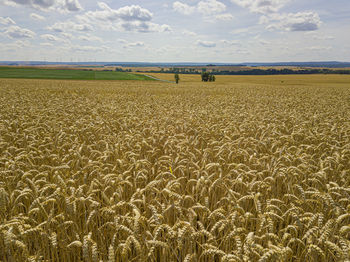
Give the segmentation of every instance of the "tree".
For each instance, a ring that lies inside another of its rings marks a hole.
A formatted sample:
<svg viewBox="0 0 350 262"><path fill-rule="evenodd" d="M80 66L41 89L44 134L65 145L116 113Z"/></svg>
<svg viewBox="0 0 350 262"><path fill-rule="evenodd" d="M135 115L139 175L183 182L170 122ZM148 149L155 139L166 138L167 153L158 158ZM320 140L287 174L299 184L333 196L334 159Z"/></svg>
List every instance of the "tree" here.
<svg viewBox="0 0 350 262"><path fill-rule="evenodd" d="M204 70L201 75L202 81L207 82L208 82L209 78L209 76L210 76L208 72L204 72Z"/></svg>
<svg viewBox="0 0 350 262"><path fill-rule="evenodd" d="M176 84L178 84L178 83L180 79L179 74L178 75L176 72L175 77Z"/></svg>

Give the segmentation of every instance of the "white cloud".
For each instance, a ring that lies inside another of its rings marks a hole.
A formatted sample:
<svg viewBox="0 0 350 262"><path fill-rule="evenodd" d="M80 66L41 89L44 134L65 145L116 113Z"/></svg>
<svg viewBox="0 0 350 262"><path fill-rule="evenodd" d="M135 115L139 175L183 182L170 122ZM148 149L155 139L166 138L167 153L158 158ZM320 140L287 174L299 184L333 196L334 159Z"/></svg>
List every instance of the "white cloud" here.
<svg viewBox="0 0 350 262"><path fill-rule="evenodd" d="M128 41L124 39L118 39L117 42L124 44L128 43Z"/></svg>
<svg viewBox="0 0 350 262"><path fill-rule="evenodd" d="M25 47L30 47L30 42L29 42L26 40L18 40L13 43L3 44L1 46L2 49L10 51L18 51L20 49L27 48Z"/></svg>
<svg viewBox="0 0 350 262"><path fill-rule="evenodd" d="M177 1L173 3L173 10L182 14L186 15L190 15L194 13L194 12L198 12L204 15L212 15L221 13L225 11L226 9L226 5L219 1L215 0L204 0L199 2L198 1L197 5L192 6L185 3L184 3Z"/></svg>
<svg viewBox="0 0 350 262"><path fill-rule="evenodd" d="M73 37L74 36L70 33L62 32L60 34L63 38L68 39L72 39Z"/></svg>
<svg viewBox="0 0 350 262"><path fill-rule="evenodd" d="M252 54L252 52L246 49L239 49L235 50L234 54L237 54L248 55Z"/></svg>
<svg viewBox="0 0 350 262"><path fill-rule="evenodd" d="M63 32L70 28L70 25L66 22L58 22L56 23L51 26L47 27L48 30L58 32Z"/></svg>
<svg viewBox="0 0 350 262"><path fill-rule="evenodd" d="M221 43L225 45L233 46L240 45L240 42L237 40L220 40Z"/></svg>
<svg viewBox="0 0 350 262"><path fill-rule="evenodd" d="M102 43L104 42L102 38L89 34L85 35L82 35L78 37L78 39L88 42L98 42Z"/></svg>
<svg viewBox="0 0 350 262"><path fill-rule="evenodd" d="M123 22L117 25L117 31L121 31L119 30L126 31L131 31L143 33L158 32L171 32L172 30L170 26L168 25L161 25L149 22L135 21L131 22Z"/></svg>
<svg viewBox="0 0 350 262"><path fill-rule="evenodd" d="M28 29L22 28L18 26L11 26L3 33L6 35L11 38L15 39L24 38L33 38L36 34L36 33Z"/></svg>
<svg viewBox="0 0 350 262"><path fill-rule="evenodd" d="M39 10L51 10L74 11L78 11L82 10L82 8L78 0L5 0L2 4L13 6L18 6L22 5L30 7Z"/></svg>
<svg viewBox="0 0 350 262"><path fill-rule="evenodd" d="M231 0L231 2L232 2L244 8L248 8L250 12L266 14L271 13L277 12L290 0Z"/></svg>
<svg viewBox="0 0 350 262"><path fill-rule="evenodd" d="M258 43L262 45L267 45L271 44L271 42L263 39L259 39Z"/></svg>
<svg viewBox="0 0 350 262"><path fill-rule="evenodd" d="M216 45L216 43L209 41L207 41L197 40L196 43L198 46L207 47L215 47Z"/></svg>
<svg viewBox="0 0 350 262"><path fill-rule="evenodd" d="M185 15L189 15L195 12L196 11L196 7L195 6L191 6L181 2L177 1L173 3L173 9L178 12Z"/></svg>
<svg viewBox="0 0 350 262"><path fill-rule="evenodd" d="M336 38L333 36L327 35L316 33L318 32L312 31L308 31L310 32L306 32L305 35L309 35L315 40L333 40Z"/></svg>
<svg viewBox="0 0 350 262"><path fill-rule="evenodd" d="M184 30L183 32L182 30L182 34L188 36L196 36L198 35L194 32L188 30Z"/></svg>
<svg viewBox="0 0 350 262"><path fill-rule="evenodd" d="M216 20L225 21L229 21L233 20L233 16L230 14L226 13L224 14L220 14L215 16Z"/></svg>
<svg viewBox="0 0 350 262"><path fill-rule="evenodd" d="M47 41L54 42L66 42L66 40L58 37L51 34L42 34L44 35L39 36L43 39Z"/></svg>
<svg viewBox="0 0 350 262"><path fill-rule="evenodd" d="M42 16L35 13L31 13L30 15L30 19L31 18L35 20L39 20L41 21L45 20L45 17Z"/></svg>
<svg viewBox="0 0 350 262"><path fill-rule="evenodd" d="M124 47L125 48L141 47L144 47L145 45L145 43L140 41L136 42L134 42L125 44Z"/></svg>
<svg viewBox="0 0 350 262"><path fill-rule="evenodd" d="M307 49L313 51L324 51L331 50L332 48L328 46L310 46L312 47L308 47Z"/></svg>
<svg viewBox="0 0 350 262"><path fill-rule="evenodd" d="M197 8L199 12L205 15L209 15L216 14L223 12L226 10L226 5L218 1L214 0L204 0L206 1L201 1L197 4Z"/></svg>
<svg viewBox="0 0 350 262"><path fill-rule="evenodd" d="M43 34L45 35L41 35L40 37L46 40L51 41L53 42L61 40L59 38L53 35L49 34Z"/></svg>
<svg viewBox="0 0 350 262"><path fill-rule="evenodd" d="M17 7L18 5L14 2L11 0L0 0L0 4L13 7Z"/></svg>
<svg viewBox="0 0 350 262"><path fill-rule="evenodd" d="M35 8L39 8L46 9L50 7L51 7L56 4L56 1L54 0L13 0L11 1L21 5L27 5ZM10 1L12 0L8 0Z"/></svg>
<svg viewBox="0 0 350 262"><path fill-rule="evenodd" d="M69 48L73 51L80 52L102 52L108 50L108 48L104 46L86 46L78 45L74 45Z"/></svg>
<svg viewBox="0 0 350 262"><path fill-rule="evenodd" d="M79 31L82 32L86 32L93 31L93 27L89 24L78 24L71 21L66 21L64 22L58 22L56 23L51 26L47 27L48 30L56 32Z"/></svg>
<svg viewBox="0 0 350 262"><path fill-rule="evenodd" d="M75 11L79 11L83 9L78 0L65 0L64 5L63 3L63 8L68 11L74 12Z"/></svg>
<svg viewBox="0 0 350 262"><path fill-rule="evenodd" d="M50 47L55 46L51 43L46 42L44 43L40 43L41 46Z"/></svg>
<svg viewBox="0 0 350 262"><path fill-rule="evenodd" d="M105 3L99 1L98 5L101 10L97 11L89 11L84 15L78 17L78 20L88 23L97 25L104 30L111 31L109 30L122 31L130 31L146 33L153 32L168 32L172 31L171 26L164 24L158 24L151 22L153 15L150 11L137 5L125 6L118 9L112 9Z"/></svg>
<svg viewBox="0 0 350 262"><path fill-rule="evenodd" d="M100 2L99 1L98 5L102 11L90 11L86 13L86 16L99 20L106 21L111 21L111 22L120 20L127 21L149 21L152 19L153 15L150 11L141 7L137 5L126 6L118 9L113 9L109 7L106 3Z"/></svg>
<svg viewBox="0 0 350 262"><path fill-rule="evenodd" d="M75 31L79 31L84 32L93 31L93 27L91 25L87 24L75 24L73 27L73 28Z"/></svg>
<svg viewBox="0 0 350 262"><path fill-rule="evenodd" d="M7 25L11 25L12 23L12 25L16 24L14 20L13 20L9 17L0 17L0 24Z"/></svg>
<svg viewBox="0 0 350 262"><path fill-rule="evenodd" d="M261 23L270 23L267 27L269 29L278 29L288 31L313 31L318 30L321 24L322 23L318 14L314 12L297 12L299 13L278 14L274 14L267 16L262 17Z"/></svg>
<svg viewBox="0 0 350 262"><path fill-rule="evenodd" d="M234 34L245 34L249 33L249 28L240 28L238 29L232 30L231 33Z"/></svg>
<svg viewBox="0 0 350 262"><path fill-rule="evenodd" d="M162 25L154 23L149 23L149 32L172 32L172 28L169 25L165 24Z"/></svg>
<svg viewBox="0 0 350 262"><path fill-rule="evenodd" d="M135 5L131 5L133 6L126 6L119 9L115 11L116 15L121 19L125 21L136 21L134 20L141 21L149 21L152 19L153 15L149 10L139 7L141 6Z"/></svg>

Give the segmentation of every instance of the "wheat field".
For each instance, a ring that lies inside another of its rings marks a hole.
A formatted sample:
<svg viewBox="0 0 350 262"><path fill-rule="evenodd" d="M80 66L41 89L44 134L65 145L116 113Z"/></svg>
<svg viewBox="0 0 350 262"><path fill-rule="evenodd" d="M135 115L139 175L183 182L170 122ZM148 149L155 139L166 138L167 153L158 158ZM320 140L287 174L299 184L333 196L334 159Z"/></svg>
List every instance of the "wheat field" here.
<svg viewBox="0 0 350 262"><path fill-rule="evenodd" d="M180 85L156 82L110 81L0 80L0 261L211 261L350 261L350 78L346 76L298 76L245 78L233 77L220 78L214 83L200 83L195 76L180 76Z"/></svg>

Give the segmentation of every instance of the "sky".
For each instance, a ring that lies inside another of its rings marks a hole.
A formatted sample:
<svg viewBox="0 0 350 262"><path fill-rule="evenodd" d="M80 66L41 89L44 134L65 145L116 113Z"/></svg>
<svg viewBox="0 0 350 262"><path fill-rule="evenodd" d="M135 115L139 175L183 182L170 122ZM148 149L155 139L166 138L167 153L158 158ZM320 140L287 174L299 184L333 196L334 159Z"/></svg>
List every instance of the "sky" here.
<svg viewBox="0 0 350 262"><path fill-rule="evenodd" d="M115 61L126 62L213 62L233 63L252 62L350 61L350 0L181 0L177 1L169 0L101 0L0 0L0 61L40 61L63 62Z"/></svg>

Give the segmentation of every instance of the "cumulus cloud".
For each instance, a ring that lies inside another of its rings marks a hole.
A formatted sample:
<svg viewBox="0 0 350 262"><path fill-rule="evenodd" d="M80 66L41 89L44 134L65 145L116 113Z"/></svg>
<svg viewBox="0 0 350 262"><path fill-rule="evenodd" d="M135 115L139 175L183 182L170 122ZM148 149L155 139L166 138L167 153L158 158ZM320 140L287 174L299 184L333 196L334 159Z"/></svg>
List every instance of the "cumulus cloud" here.
<svg viewBox="0 0 350 262"><path fill-rule="evenodd" d="M197 40L196 43L198 46L206 47L208 48L215 47L216 45L216 43L209 41L207 41Z"/></svg>
<svg viewBox="0 0 350 262"><path fill-rule="evenodd" d="M6 35L11 38L15 39L28 38L33 38L36 34L32 31L28 29L22 28L18 26L11 26L3 33Z"/></svg>
<svg viewBox="0 0 350 262"><path fill-rule="evenodd" d="M189 15L195 12L196 11L196 7L195 6L191 6L187 4L177 1L173 3L173 9L178 12L185 15Z"/></svg>
<svg viewBox="0 0 350 262"><path fill-rule="evenodd" d="M73 12L82 10L83 9L78 0L65 0L64 5L63 3L63 7L65 10Z"/></svg>
<svg viewBox="0 0 350 262"><path fill-rule="evenodd" d="M49 34L43 34L45 35L41 35L40 37L46 40L54 42L62 40L57 37L53 35Z"/></svg>
<svg viewBox="0 0 350 262"><path fill-rule="evenodd" d="M314 12L297 12L299 13L276 14L271 15L262 17L260 22L270 24L266 27L269 29L278 29L288 31L313 31L318 30L321 24L322 23L318 14Z"/></svg>
<svg viewBox="0 0 350 262"><path fill-rule="evenodd" d="M93 31L93 27L91 25L87 24L75 24L73 27L73 28L75 31L79 31L84 32Z"/></svg>
<svg viewBox="0 0 350 262"><path fill-rule="evenodd" d="M171 32L172 30L170 26L165 24L158 24L151 22L153 15L150 11L137 5L125 6L118 9L112 9L105 3L99 1L98 5L101 10L95 11L88 11L85 15L77 17L80 21L85 21L88 23L93 23L99 25L103 29L121 31L130 31L146 33L153 32Z"/></svg>
<svg viewBox="0 0 350 262"><path fill-rule="evenodd" d="M118 39L117 42L124 44L128 43L128 41L124 39Z"/></svg>
<svg viewBox="0 0 350 262"><path fill-rule="evenodd" d="M46 9L55 5L56 3L56 1L54 0L7 0L10 2L14 2L17 4L30 6L35 8L39 8Z"/></svg>
<svg viewBox="0 0 350 262"><path fill-rule="evenodd" d="M87 46L78 45L74 45L69 47L72 51L81 52L102 52L108 50L108 48L104 46Z"/></svg>
<svg viewBox="0 0 350 262"><path fill-rule="evenodd" d="M56 36L51 34L42 34L44 35L39 36L43 39L50 42L67 42L67 40Z"/></svg>
<svg viewBox="0 0 350 262"><path fill-rule="evenodd" d="M121 23L117 25L117 31L131 31L143 33L158 32L170 32L172 31L171 27L165 24L161 25L149 22L135 21L131 22L121 22Z"/></svg>
<svg viewBox="0 0 350 262"><path fill-rule="evenodd" d="M278 11L290 0L232 0L230 1L241 7L249 9L250 12L266 14L269 13L273 13Z"/></svg>
<svg viewBox="0 0 350 262"><path fill-rule="evenodd" d="M17 6L21 5L30 7L35 9L42 10L55 10L70 11L70 12L83 10L78 0L7 0L2 2L4 3L4 4L13 6Z"/></svg>
<svg viewBox="0 0 350 262"><path fill-rule="evenodd" d="M55 46L51 43L45 42L44 43L40 43L40 45L46 47L50 47Z"/></svg>
<svg viewBox="0 0 350 262"><path fill-rule="evenodd" d="M231 31L232 34L238 34L236 35L241 34L248 34L250 32L250 28L248 27L244 27L246 28L239 28Z"/></svg>
<svg viewBox="0 0 350 262"><path fill-rule="evenodd" d="M193 14L194 12L198 12L204 15L209 15L218 14L224 12L226 9L226 5L219 1L215 0L205 0L198 2L197 5L192 6L185 3L184 3L177 1L173 3L173 10L182 14L187 15Z"/></svg>
<svg viewBox="0 0 350 262"><path fill-rule="evenodd" d="M12 25L16 24L14 20L13 20L9 17L0 17L0 24L7 25Z"/></svg>
<svg viewBox="0 0 350 262"><path fill-rule="evenodd" d="M263 39L259 39L258 42L259 44L263 45L267 45L271 44L271 42Z"/></svg>
<svg viewBox="0 0 350 262"><path fill-rule="evenodd" d="M325 51L330 50L333 48L329 46L310 46L312 47L308 47L307 49L313 51Z"/></svg>
<svg viewBox="0 0 350 262"><path fill-rule="evenodd" d="M141 7L137 5L126 6L118 9L113 9L109 7L106 3L100 2L98 4L99 8L100 6L101 11L90 11L86 13L86 16L96 19L104 21L116 21L120 20L127 21L149 21L152 19L153 15L150 11Z"/></svg>
<svg viewBox="0 0 350 262"><path fill-rule="evenodd" d="M0 0L0 4L3 5L15 7L18 6L16 3L11 0Z"/></svg>
<svg viewBox="0 0 350 262"><path fill-rule="evenodd" d="M182 34L188 36L194 36L198 35L194 32L188 30L184 30L183 32L182 30Z"/></svg>
<svg viewBox="0 0 350 262"><path fill-rule="evenodd" d="M31 13L30 15L30 19L31 17L32 19L41 21L45 20L45 17L42 16L35 13Z"/></svg>
<svg viewBox="0 0 350 262"><path fill-rule="evenodd" d="M82 35L77 38L81 40L83 41L90 42L98 42L102 43L104 42L102 38L89 34L85 35Z"/></svg>
<svg viewBox="0 0 350 262"><path fill-rule="evenodd" d="M125 21L136 21L134 20L143 21L149 21L152 19L153 15L149 10L139 7L141 6L135 5L131 5L133 6L126 6L119 9L115 11L115 14L121 19Z"/></svg>
<svg viewBox="0 0 350 262"><path fill-rule="evenodd" d="M240 42L237 40L220 40L221 43L225 45L233 46L240 45Z"/></svg>
<svg viewBox="0 0 350 262"><path fill-rule="evenodd" d="M204 1L200 1L197 5L197 8L199 12L205 15L210 15L220 13L225 11L226 9L226 5L216 0L208 0Z"/></svg>
<svg viewBox="0 0 350 262"><path fill-rule="evenodd" d="M248 55L252 54L252 52L246 49L238 49L236 50L235 50L234 54Z"/></svg>
<svg viewBox="0 0 350 262"><path fill-rule="evenodd" d="M68 39L72 39L73 38L73 34L64 32L61 32L60 34L63 38Z"/></svg>
<svg viewBox="0 0 350 262"><path fill-rule="evenodd" d="M3 44L2 43L1 48L8 51L18 51L20 49L27 48L25 47L30 47L30 42L26 40L18 40L12 43Z"/></svg>
<svg viewBox="0 0 350 262"><path fill-rule="evenodd" d="M70 28L70 27L67 22L58 22L56 23L51 26L47 27L48 30L58 32L63 32Z"/></svg>
<svg viewBox="0 0 350 262"><path fill-rule="evenodd" d="M230 1L244 8L247 8L250 12L263 14L260 18L260 24L267 24L267 29L274 29L288 31L314 31L320 28L321 22L319 15L315 12L309 11L311 12L285 13L279 13L279 11L289 0L232 0Z"/></svg>
<svg viewBox="0 0 350 262"><path fill-rule="evenodd" d="M305 35L309 35L310 36L315 40L334 40L335 38L334 36L326 35L317 33L314 31L308 31L310 32L306 32Z"/></svg>
<svg viewBox="0 0 350 262"><path fill-rule="evenodd" d="M230 14L226 13L224 14L220 14L215 16L216 21L217 20L224 21L229 21L233 20L233 16Z"/></svg>
<svg viewBox="0 0 350 262"><path fill-rule="evenodd" d="M75 31L86 32L93 31L93 27L89 24L78 24L71 21L66 21L64 22L58 22L54 24L51 26L47 27L48 30L61 33L69 31Z"/></svg>
<svg viewBox="0 0 350 262"><path fill-rule="evenodd" d="M144 47L145 45L145 43L140 41L136 42L133 42L125 44L124 47L125 48L141 47Z"/></svg>

